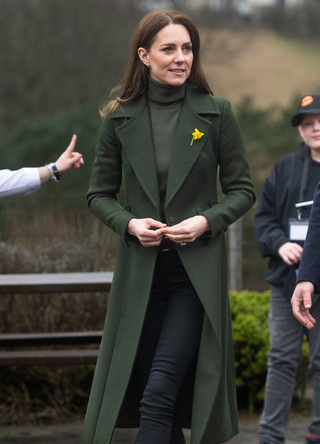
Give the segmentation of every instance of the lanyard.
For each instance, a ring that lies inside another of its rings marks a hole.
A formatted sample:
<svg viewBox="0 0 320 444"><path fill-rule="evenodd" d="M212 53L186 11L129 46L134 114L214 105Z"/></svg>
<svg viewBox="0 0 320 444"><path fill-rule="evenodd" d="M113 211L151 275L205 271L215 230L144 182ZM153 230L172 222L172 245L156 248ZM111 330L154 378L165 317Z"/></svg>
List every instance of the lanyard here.
<svg viewBox="0 0 320 444"><path fill-rule="evenodd" d="M299 202L303 202L307 188L308 178L309 172L309 168L311 161L311 156L307 156L306 158L305 156L304 162L301 180L299 194ZM298 207L297 211L298 215L298 220L301 220L302 216L302 209Z"/></svg>

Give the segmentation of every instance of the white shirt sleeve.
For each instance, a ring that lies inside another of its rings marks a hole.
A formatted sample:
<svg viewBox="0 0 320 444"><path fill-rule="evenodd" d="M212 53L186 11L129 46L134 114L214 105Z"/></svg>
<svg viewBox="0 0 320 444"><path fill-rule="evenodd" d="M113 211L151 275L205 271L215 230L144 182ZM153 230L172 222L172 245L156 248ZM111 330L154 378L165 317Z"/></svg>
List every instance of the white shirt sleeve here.
<svg viewBox="0 0 320 444"><path fill-rule="evenodd" d="M13 195L18 194L23 194L27 195L32 193L39 189L41 185L39 171L37 167L33 168L22 168L18 170L14 171L8 170L0 170L0 198L2 198Z"/></svg>

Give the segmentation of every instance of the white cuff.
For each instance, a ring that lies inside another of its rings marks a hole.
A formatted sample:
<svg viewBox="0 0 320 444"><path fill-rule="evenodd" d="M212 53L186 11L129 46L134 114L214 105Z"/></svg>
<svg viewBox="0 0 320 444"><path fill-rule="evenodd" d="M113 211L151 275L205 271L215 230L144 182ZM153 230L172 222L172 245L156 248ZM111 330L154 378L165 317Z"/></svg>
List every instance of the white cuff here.
<svg viewBox="0 0 320 444"><path fill-rule="evenodd" d="M25 175L26 181L26 185L25 183L26 189L25 196L30 194L40 189L41 185L39 170L37 167L33 167L35 168L22 168L23 171Z"/></svg>

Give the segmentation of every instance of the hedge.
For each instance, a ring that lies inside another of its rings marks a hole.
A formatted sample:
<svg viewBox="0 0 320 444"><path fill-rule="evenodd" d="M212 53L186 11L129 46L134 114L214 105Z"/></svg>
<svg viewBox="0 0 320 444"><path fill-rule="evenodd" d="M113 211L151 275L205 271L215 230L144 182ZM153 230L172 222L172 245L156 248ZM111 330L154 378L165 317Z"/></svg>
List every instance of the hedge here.
<svg viewBox="0 0 320 444"><path fill-rule="evenodd" d="M231 313L233 328L233 335L235 362L236 380L236 384L238 391L247 404L248 412L254 412L256 402L264 400L264 390L267 371L267 364L269 345L269 332L267 320L270 302L270 291L262 293L244 290L246 291L239 292L229 291ZM309 351L307 340L305 336L303 346L303 358L298 368L297 377L298 384L301 390L300 404L304 404L305 387L307 375Z"/></svg>

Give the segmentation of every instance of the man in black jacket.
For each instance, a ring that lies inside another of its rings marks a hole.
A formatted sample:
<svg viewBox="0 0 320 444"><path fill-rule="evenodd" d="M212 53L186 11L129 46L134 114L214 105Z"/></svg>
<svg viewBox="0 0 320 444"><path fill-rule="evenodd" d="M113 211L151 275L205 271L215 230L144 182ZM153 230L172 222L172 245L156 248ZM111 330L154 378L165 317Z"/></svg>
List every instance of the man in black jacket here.
<svg viewBox="0 0 320 444"><path fill-rule="evenodd" d="M309 228L299 269L297 280L298 283L295 289L291 302L294 316L308 329L313 328L316 321L313 317L310 312L312 305L312 298L314 293L319 294L320 290L320 181L314 194L314 201L311 212Z"/></svg>
<svg viewBox="0 0 320 444"><path fill-rule="evenodd" d="M269 354L268 371L266 384L264 409L260 423L261 429L259 435L261 444L280 444L284 442L284 435L287 427L292 396L295 384L295 373L301 354L301 347L305 328L293 317L290 301L296 279L296 272L301 258L310 210L310 205L302 206L298 209L294 206L298 203L311 201L317 184L320 180L320 95L304 96L299 105L297 114L292 118L292 126L298 127L302 140L299 146L299 151L281 158L275 165L264 185L261 197L255 217L255 228L258 245L262 255L270 259L265 281L271 284L271 299L268 319L271 347ZM320 304L315 296L311 314L318 321L310 332L309 338L311 367L314 375L314 400L312 420L306 440L306 444L320 444Z"/></svg>

